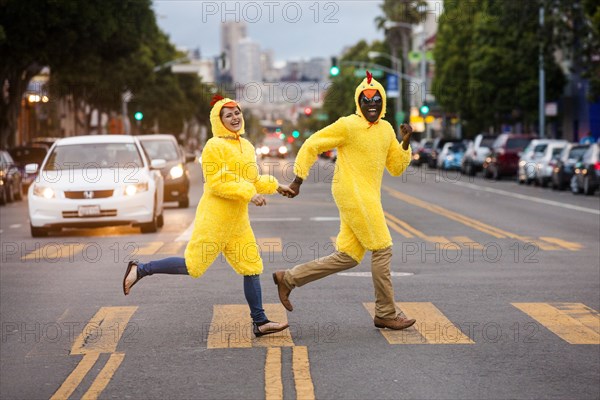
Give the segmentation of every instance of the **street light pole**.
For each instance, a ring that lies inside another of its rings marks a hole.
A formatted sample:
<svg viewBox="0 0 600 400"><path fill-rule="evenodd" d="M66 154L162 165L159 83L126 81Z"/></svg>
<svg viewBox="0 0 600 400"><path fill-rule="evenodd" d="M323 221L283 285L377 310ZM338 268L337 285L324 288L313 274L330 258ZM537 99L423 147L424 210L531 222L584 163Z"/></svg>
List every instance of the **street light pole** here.
<svg viewBox="0 0 600 400"><path fill-rule="evenodd" d="M545 80L544 57L544 47L542 42L540 40L539 59L539 132L540 138L545 138ZM542 30L544 26L544 6L541 4L539 12L539 18L540 30Z"/></svg>
<svg viewBox="0 0 600 400"><path fill-rule="evenodd" d="M392 50L393 54L391 55L384 53L373 51L368 52L368 57L371 58L380 57L384 57L390 59L395 66L395 70L398 78L398 100L396 103L396 116L400 115L403 110L403 96L402 81L403 77L402 70L402 61L396 57L396 50L394 47ZM397 121L398 129L399 133L399 126L404 121Z"/></svg>

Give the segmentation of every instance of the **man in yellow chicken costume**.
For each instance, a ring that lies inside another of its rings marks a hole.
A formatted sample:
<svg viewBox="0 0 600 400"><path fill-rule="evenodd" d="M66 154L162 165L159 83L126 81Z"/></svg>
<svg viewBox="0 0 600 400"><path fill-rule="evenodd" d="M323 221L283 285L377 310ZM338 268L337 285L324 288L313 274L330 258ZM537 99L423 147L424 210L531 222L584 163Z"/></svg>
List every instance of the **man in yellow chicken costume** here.
<svg viewBox="0 0 600 400"><path fill-rule="evenodd" d="M193 231L185 252L185 257L172 257L142 263L138 261L129 261L123 280L123 294L128 295L135 284L144 277L156 274L170 274L189 275L196 278L201 276L222 252L227 261L238 274L243 275L244 293L249 306L255 335L260 336L276 333L288 328L288 324L275 322L268 319L263 308L260 275L263 270L263 264L255 238L249 222L248 203L258 206L266 205L266 201L262 194L273 194L277 192L290 198L294 193L287 186L279 184L275 178L269 175L260 175L256 161L255 149L249 141L240 137L244 132L244 117L237 102L216 95L211 104L210 120L214 137L208 141L202 153L202 168L205 181L203 194L197 208Z"/></svg>
<svg viewBox="0 0 600 400"><path fill-rule="evenodd" d="M322 152L337 148L338 152L332 186L332 193L340 214L340 230L336 242L336 251L330 255L295 267L289 270L274 272L273 277L278 289L280 299L286 310L294 310L288 298L292 289L332 274L354 267L360 263L367 250L372 251L372 276L375 289L376 302L374 323L376 327L399 330L407 328L414 324L415 320L401 317L396 311L390 269L392 253L392 239L386 223L381 202L381 186L384 169L394 176L402 174L409 164L411 156L410 141L412 130L410 126L405 124L401 126L403 137L401 145L396 138L394 130L388 122L382 119L386 112L386 95L383 86L367 72L367 76L355 90L356 113L342 118L312 135L302 146L297 156L294 169L296 177L290 187L297 195L303 180L307 178L311 167Z"/></svg>

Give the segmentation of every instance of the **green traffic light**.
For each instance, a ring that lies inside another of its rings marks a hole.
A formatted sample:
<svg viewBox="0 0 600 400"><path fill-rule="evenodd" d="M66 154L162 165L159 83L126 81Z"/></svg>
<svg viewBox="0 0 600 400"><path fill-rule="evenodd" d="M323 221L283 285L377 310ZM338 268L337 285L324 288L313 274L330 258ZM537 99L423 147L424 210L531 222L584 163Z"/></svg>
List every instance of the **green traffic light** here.
<svg viewBox="0 0 600 400"><path fill-rule="evenodd" d="M335 66L332 66L330 69L330 74L331 76L335 76L339 75L340 71L339 67Z"/></svg>
<svg viewBox="0 0 600 400"><path fill-rule="evenodd" d="M281 133L279 137L280 137L281 140L284 140L286 137L287 136L283 133Z"/></svg>
<svg viewBox="0 0 600 400"><path fill-rule="evenodd" d="M298 138L300 135L299 131L295 130L292 134L293 138Z"/></svg>
<svg viewBox="0 0 600 400"><path fill-rule="evenodd" d="M134 118L138 121L141 121L143 118L143 113L139 112L137 112L134 114Z"/></svg>
<svg viewBox="0 0 600 400"><path fill-rule="evenodd" d="M421 114L426 115L428 114L430 110L429 108L430 107L426 105L422 105L420 108L420 110Z"/></svg>

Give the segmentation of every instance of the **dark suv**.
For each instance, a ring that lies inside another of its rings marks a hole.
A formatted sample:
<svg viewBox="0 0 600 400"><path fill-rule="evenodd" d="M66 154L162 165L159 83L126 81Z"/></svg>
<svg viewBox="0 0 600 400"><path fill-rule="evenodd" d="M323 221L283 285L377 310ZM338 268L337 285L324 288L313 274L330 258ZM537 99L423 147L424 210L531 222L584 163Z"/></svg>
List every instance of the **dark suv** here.
<svg viewBox="0 0 600 400"><path fill-rule="evenodd" d="M195 160L194 154L185 155L173 135L167 134L155 134L153 135L141 135L137 137L148 156L151 160L158 159L162 159L166 161L166 166L160 170L164 180L164 201L177 201L180 208L187 208L189 205L189 173L186 164Z"/></svg>
<svg viewBox="0 0 600 400"><path fill-rule="evenodd" d="M531 134L517 134L505 133L498 136L492 146L490 155L485 160L483 166L484 177L497 180L504 176L513 176L517 174L520 154L530 141L537 137Z"/></svg>

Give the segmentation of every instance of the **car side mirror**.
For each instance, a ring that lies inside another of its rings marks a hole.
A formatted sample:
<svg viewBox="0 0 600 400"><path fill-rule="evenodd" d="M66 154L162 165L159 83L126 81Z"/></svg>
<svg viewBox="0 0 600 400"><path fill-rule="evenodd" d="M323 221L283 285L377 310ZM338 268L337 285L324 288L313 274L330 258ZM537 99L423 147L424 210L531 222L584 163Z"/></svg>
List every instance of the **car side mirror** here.
<svg viewBox="0 0 600 400"><path fill-rule="evenodd" d="M166 165L166 160L162 159L155 159L151 161L151 169L161 169L165 167Z"/></svg>
<svg viewBox="0 0 600 400"><path fill-rule="evenodd" d="M37 163L33 163L31 164L27 164L25 167L25 172L28 174L33 174L37 173L39 167Z"/></svg>
<svg viewBox="0 0 600 400"><path fill-rule="evenodd" d="M196 160L196 156L195 155L191 153L187 153L185 157L185 159L186 163L190 163L195 161Z"/></svg>

